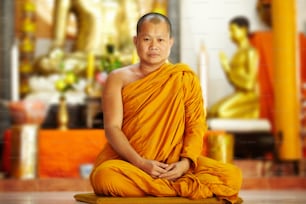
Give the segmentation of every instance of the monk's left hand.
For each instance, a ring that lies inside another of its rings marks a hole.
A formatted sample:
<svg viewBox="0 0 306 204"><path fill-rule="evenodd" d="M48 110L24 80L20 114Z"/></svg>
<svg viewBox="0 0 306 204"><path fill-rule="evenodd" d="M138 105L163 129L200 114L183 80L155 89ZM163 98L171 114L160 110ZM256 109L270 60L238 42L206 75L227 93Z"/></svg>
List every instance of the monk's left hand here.
<svg viewBox="0 0 306 204"><path fill-rule="evenodd" d="M160 175L159 178L163 178L172 181L174 181L179 178L185 173L189 170L190 166L190 162L189 159L185 158L184 157L181 161L177 162L171 164L166 168L167 172Z"/></svg>

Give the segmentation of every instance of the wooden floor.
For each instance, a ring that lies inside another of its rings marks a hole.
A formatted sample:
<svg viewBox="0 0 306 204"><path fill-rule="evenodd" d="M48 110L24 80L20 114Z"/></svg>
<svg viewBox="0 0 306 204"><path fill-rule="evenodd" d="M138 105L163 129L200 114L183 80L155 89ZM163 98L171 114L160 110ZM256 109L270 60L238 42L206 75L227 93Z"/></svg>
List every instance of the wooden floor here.
<svg viewBox="0 0 306 204"><path fill-rule="evenodd" d="M3 204L82 204L79 202L75 201L73 196L78 192L0 192L0 203ZM240 192L240 196L243 200L243 204L306 204L306 197L305 195L306 191L299 191L287 190L283 191L269 190L244 190ZM123 204L127 204L126 202Z"/></svg>
<svg viewBox="0 0 306 204"><path fill-rule="evenodd" d="M253 160L245 160L241 161L235 161L235 164L241 168L243 173L243 179L242 190L289 190L287 189L295 190L306 190L306 178L305 173L301 173L298 175L294 175L292 165L284 164L286 165L278 165L277 168L272 165L268 162L257 161ZM23 180L8 178L0 179L0 192L36 192L34 191L44 192L53 191L51 192L62 191L72 191L85 192L92 191L92 189L88 179L74 178L47 178Z"/></svg>
<svg viewBox="0 0 306 204"><path fill-rule="evenodd" d="M278 165L277 168L269 163L251 160L252 161L235 161L236 164L242 169L244 177L242 188L240 196L244 201L245 204L306 204L306 177L303 169L299 175L294 175L292 165ZM4 178L0 180L0 203L7 204L75 204L80 203L74 200L73 196L77 193L84 193L93 192L88 179L74 178L47 178L23 180L8 178Z"/></svg>
<svg viewBox="0 0 306 204"><path fill-rule="evenodd" d="M82 191L84 192L88 191L92 191L89 181L86 179L80 179L58 178L50 178L46 179L34 179L28 180L6 179L0 180L0 192L31 192L38 191L42 192L49 191ZM242 190L285 190L289 189L294 190L306 190L306 177L294 176L296 177L285 177L281 177L259 178L258 177L250 178L245 178L242 185Z"/></svg>

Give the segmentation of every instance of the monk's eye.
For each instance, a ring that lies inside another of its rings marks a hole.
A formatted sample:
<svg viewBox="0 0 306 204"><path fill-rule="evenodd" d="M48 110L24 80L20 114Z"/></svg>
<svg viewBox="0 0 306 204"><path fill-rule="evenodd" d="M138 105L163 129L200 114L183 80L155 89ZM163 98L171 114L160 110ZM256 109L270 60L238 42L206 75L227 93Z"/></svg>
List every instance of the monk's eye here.
<svg viewBox="0 0 306 204"><path fill-rule="evenodd" d="M151 40L149 38L145 38L144 37L143 41L147 42Z"/></svg>
<svg viewBox="0 0 306 204"><path fill-rule="evenodd" d="M164 42L166 40L162 38L161 38L157 40L160 42Z"/></svg>

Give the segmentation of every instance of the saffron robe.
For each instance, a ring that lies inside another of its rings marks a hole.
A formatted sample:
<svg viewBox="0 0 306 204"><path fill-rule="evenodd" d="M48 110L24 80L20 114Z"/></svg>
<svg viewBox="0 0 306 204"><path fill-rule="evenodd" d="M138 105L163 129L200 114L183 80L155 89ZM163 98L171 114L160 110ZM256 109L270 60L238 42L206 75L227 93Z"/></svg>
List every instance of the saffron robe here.
<svg viewBox="0 0 306 204"><path fill-rule="evenodd" d="M126 196L143 196L147 195L160 196L178 196L187 197L191 199L200 199L215 196L226 199L234 203L237 200L242 181L241 171L236 166L219 162L206 157L201 156L204 135L206 130L205 113L202 94L199 80L192 70L186 64L173 64L167 63L144 78L131 83L122 88L123 109L124 107L122 130L135 150L143 157L147 159L155 160L166 163L171 163L179 161L181 157L189 158L192 162L190 170L181 177L175 181L171 181L159 178L155 179L140 169L121 159L107 142L105 146L98 156L90 178L94 190L97 195Z"/></svg>

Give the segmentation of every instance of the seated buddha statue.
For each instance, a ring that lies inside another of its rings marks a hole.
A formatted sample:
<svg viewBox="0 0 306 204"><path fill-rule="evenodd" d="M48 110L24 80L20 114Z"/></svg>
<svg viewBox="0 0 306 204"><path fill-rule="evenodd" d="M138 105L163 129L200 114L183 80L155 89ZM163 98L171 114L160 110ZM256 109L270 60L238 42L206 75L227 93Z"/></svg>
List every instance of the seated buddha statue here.
<svg viewBox="0 0 306 204"><path fill-rule="evenodd" d="M222 52L219 54L220 62L227 79L234 89L233 93L223 98L208 109L208 118L225 118L254 119L259 117L259 95L257 86L258 82L257 78L258 72L258 65L259 57L257 51L250 43L248 38L249 32L249 24L248 19L242 16L239 16L232 19L229 23L229 31L232 42L238 47L231 60Z"/></svg>
<svg viewBox="0 0 306 204"><path fill-rule="evenodd" d="M35 73L29 80L31 92L27 94L26 98L40 99L52 103L57 103L59 96L59 92L56 87L56 83L68 73L73 73L78 80L74 85L72 90L66 90L67 103L83 103L87 95L98 96L101 94L101 88L96 76L98 70L100 74L105 70L103 64L103 59L111 57L108 55L116 55L116 59L119 58L120 63L124 63L124 60L131 60L134 47L131 39L134 31L132 28L134 20L136 24L139 13L136 1L132 0L121 1L119 0L55 0L54 5L52 18L52 33L51 44L47 53L40 54L34 61L33 68ZM96 85L92 85L93 80ZM68 20L73 18L74 21ZM75 32L70 31L75 29Z"/></svg>
<svg viewBox="0 0 306 204"><path fill-rule="evenodd" d="M43 53L36 58L34 62L33 67L35 73L29 80L31 92L27 94L26 98L47 98L46 101L56 102L58 97L58 92L55 88L56 81L68 72L73 72L78 79L78 84L74 84L74 90L66 92L68 103L83 102L86 95L100 96L101 92L99 77L96 72L102 73L107 73L120 66L132 63L135 50L132 39L137 21L142 14L163 6L166 10L166 0L127 0L123 1L119 0L56 0L54 3L52 25L52 33L51 44L47 53ZM92 81L98 81L96 88L92 88ZM37 82L42 85L37 87ZM75 33L70 30L76 29ZM74 21L68 20L75 19Z"/></svg>
<svg viewBox="0 0 306 204"><path fill-rule="evenodd" d="M59 69L71 69L78 74L82 74L86 68L86 62L89 52L94 53L98 67L101 63L101 57L106 56L110 45L118 53L121 61L130 63L134 47L132 41L133 29L138 17L141 15L139 6L143 7L141 11L149 9L149 6L139 5L138 1L132 0L127 0L123 1L117 0L56 0L54 4L53 23L53 34L51 45L47 54L38 57L34 66L36 73L43 75L48 75L59 72ZM68 20L71 16L75 17L76 33L71 45L68 44L67 34Z"/></svg>

